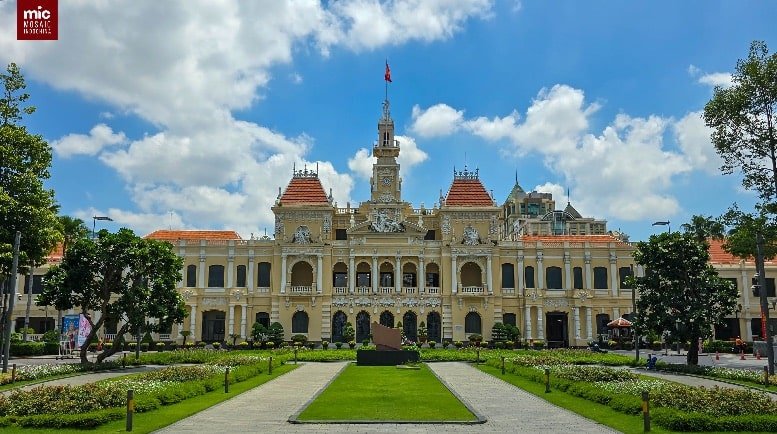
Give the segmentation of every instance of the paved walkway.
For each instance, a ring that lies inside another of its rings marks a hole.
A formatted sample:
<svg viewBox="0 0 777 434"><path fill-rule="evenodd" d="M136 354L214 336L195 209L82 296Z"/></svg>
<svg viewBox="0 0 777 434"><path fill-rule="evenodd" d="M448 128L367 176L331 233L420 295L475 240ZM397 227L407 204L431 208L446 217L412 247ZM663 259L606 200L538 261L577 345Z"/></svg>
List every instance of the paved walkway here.
<svg viewBox="0 0 777 434"><path fill-rule="evenodd" d="M428 365L477 411L488 420L485 424L473 425L429 424L290 424L286 420L297 411L346 364L342 363L308 363L274 380L158 431L165 433L217 432L221 434L255 432L277 432L292 433L315 432L366 432L370 433L383 432L436 433L442 432L565 432L592 433L615 432L608 428L553 405L464 363L434 363Z"/></svg>

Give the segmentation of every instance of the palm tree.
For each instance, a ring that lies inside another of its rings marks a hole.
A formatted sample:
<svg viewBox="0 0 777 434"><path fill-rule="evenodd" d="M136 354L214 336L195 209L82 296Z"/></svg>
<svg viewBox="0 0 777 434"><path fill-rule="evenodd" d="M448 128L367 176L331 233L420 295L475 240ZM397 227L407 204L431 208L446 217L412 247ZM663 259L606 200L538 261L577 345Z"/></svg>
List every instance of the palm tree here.
<svg viewBox="0 0 777 434"><path fill-rule="evenodd" d="M59 216L58 218L60 227L58 228L63 237L63 256L67 249L67 248L75 243L78 239L86 237L89 233L89 230L84 221L78 218L74 218L69 216Z"/></svg>
<svg viewBox="0 0 777 434"><path fill-rule="evenodd" d="M723 223L711 216L693 215L690 222L682 224L682 230L686 233L691 234L697 241L708 245L707 239L721 240L724 238L725 230Z"/></svg>

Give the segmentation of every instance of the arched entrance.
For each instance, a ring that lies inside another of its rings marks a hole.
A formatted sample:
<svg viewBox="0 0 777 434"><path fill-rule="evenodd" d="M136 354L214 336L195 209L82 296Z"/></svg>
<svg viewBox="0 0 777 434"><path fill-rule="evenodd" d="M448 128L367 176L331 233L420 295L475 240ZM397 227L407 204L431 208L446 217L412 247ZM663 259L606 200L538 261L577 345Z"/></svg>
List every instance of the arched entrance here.
<svg viewBox="0 0 777 434"><path fill-rule="evenodd" d="M347 317L345 313L341 311L337 311L333 316L332 323L332 342L344 342L343 334L344 328L347 322Z"/></svg>
<svg viewBox="0 0 777 434"><path fill-rule="evenodd" d="M482 323L480 315L476 312L469 312L465 317L465 334L468 336L472 334L478 334L482 336Z"/></svg>
<svg viewBox="0 0 777 434"><path fill-rule="evenodd" d="M418 339L417 332L417 317L415 313L411 311L409 311L404 314L403 319L403 330L405 334L405 338L416 343Z"/></svg>
<svg viewBox="0 0 777 434"><path fill-rule="evenodd" d="M427 332L429 341L433 341L439 343L441 342L441 323L440 314L437 312L431 312L427 314Z"/></svg>
<svg viewBox="0 0 777 434"><path fill-rule="evenodd" d="M394 328L394 316L390 311L386 310L387 311L383 311L380 315L379 323L384 326L392 328Z"/></svg>
<svg viewBox="0 0 777 434"><path fill-rule="evenodd" d="M355 338L356 342L361 342L366 339L370 339L370 316L368 312L364 311L360 311L357 315L356 320L356 333Z"/></svg>
<svg viewBox="0 0 777 434"><path fill-rule="evenodd" d="M546 315L546 340L548 348L553 348L568 347L568 320L566 312L548 312Z"/></svg>
<svg viewBox="0 0 777 434"><path fill-rule="evenodd" d="M225 338L225 312L221 311L206 311L201 315L203 316L202 327L202 341L209 342L223 342Z"/></svg>

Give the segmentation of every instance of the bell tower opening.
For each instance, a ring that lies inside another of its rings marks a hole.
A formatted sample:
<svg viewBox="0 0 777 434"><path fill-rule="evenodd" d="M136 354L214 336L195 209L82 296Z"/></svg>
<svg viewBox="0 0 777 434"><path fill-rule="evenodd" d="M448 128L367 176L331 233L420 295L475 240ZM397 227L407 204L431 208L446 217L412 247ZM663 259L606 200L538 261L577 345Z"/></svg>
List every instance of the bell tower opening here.
<svg viewBox="0 0 777 434"><path fill-rule="evenodd" d="M394 123L390 113L390 102L386 99L383 103L382 115L378 123L378 138L373 147L373 155L377 160L373 166L373 174L371 180L371 202L376 203L401 203L401 179L399 175L400 166L397 161L400 150L400 142L394 138Z"/></svg>

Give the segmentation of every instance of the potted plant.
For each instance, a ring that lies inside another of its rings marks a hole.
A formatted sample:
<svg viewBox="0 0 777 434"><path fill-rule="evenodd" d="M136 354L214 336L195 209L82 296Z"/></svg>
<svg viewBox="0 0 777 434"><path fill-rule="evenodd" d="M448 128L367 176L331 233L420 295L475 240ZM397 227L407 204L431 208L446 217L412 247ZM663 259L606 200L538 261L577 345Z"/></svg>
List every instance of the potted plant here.
<svg viewBox="0 0 777 434"><path fill-rule="evenodd" d="M265 343L266 348L269 349L273 349L275 345L275 343L273 341L269 341Z"/></svg>
<svg viewBox="0 0 777 434"><path fill-rule="evenodd" d="M216 350L220 349L221 345L221 343L219 342L213 342L212 345L212 347Z"/></svg>
<svg viewBox="0 0 777 434"><path fill-rule="evenodd" d="M454 344L454 345L457 349L461 349L463 345L464 344L460 341L456 341Z"/></svg>
<svg viewBox="0 0 777 434"><path fill-rule="evenodd" d="M421 321L418 327L418 333L419 341L423 343L424 342L426 342L428 335L428 330L425 324L425 322Z"/></svg>
<svg viewBox="0 0 777 434"><path fill-rule="evenodd" d="M442 343L443 349L447 349L451 344L451 341L449 340L444 340Z"/></svg>
<svg viewBox="0 0 777 434"><path fill-rule="evenodd" d="M430 349L434 349L436 345L436 342L434 341L429 341L428 344Z"/></svg>
<svg viewBox="0 0 777 434"><path fill-rule="evenodd" d="M325 340L323 341L322 342L322 348L323 350L327 350L329 345L329 342Z"/></svg>
<svg viewBox="0 0 777 434"><path fill-rule="evenodd" d="M236 344L236 340L240 338L242 336L239 334L233 333L228 336L232 339L232 346L233 348Z"/></svg>
<svg viewBox="0 0 777 434"><path fill-rule="evenodd" d="M350 348L350 349L354 349L356 345L356 342L352 340L348 342L348 344Z"/></svg>
<svg viewBox="0 0 777 434"><path fill-rule="evenodd" d="M343 343L339 341L335 342L335 346L338 350L339 349L342 347Z"/></svg>
<svg viewBox="0 0 777 434"><path fill-rule="evenodd" d="M156 345L156 350L159 352L163 352L165 348L165 343L163 342L157 342Z"/></svg>
<svg viewBox="0 0 777 434"><path fill-rule="evenodd" d="M468 340L469 340L471 345L477 346L479 347L483 339L482 335L476 333L472 333L474 334L469 335Z"/></svg>

